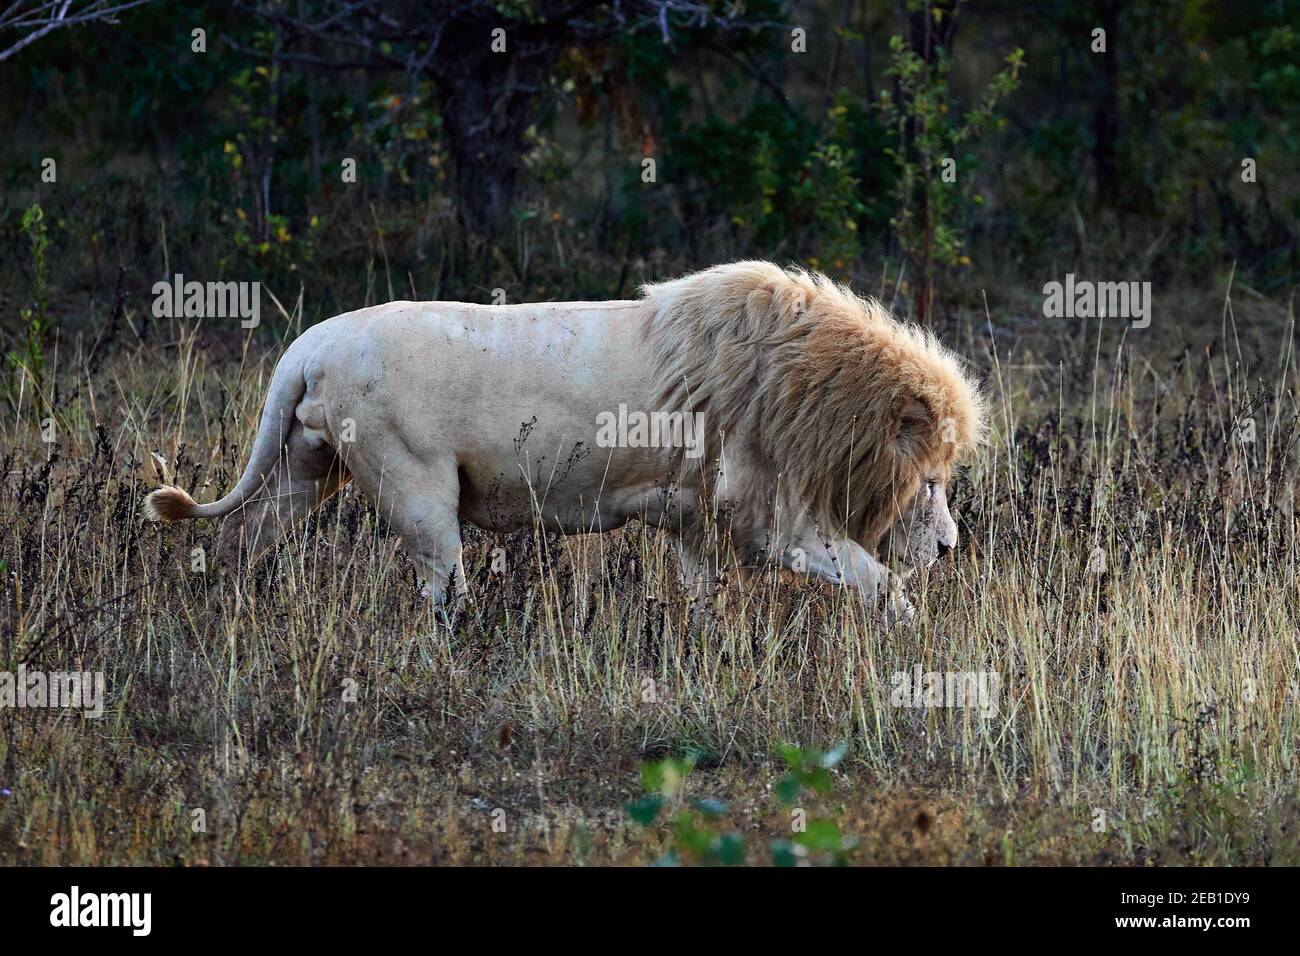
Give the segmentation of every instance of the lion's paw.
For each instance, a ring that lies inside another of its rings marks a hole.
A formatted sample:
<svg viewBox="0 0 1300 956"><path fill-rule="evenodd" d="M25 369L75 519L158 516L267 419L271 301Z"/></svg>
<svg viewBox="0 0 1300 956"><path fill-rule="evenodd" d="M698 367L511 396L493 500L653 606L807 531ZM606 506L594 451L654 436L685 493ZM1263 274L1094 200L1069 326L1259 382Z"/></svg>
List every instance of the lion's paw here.
<svg viewBox="0 0 1300 956"><path fill-rule="evenodd" d="M896 600L892 598L888 603L885 610L885 621L888 626L899 626L905 628L910 628L915 625L918 613L914 606L904 597L899 596Z"/></svg>
<svg viewBox="0 0 1300 956"><path fill-rule="evenodd" d="M915 624L919 613L900 588L896 586L889 589L884 604L884 619L887 626L898 626L909 628Z"/></svg>

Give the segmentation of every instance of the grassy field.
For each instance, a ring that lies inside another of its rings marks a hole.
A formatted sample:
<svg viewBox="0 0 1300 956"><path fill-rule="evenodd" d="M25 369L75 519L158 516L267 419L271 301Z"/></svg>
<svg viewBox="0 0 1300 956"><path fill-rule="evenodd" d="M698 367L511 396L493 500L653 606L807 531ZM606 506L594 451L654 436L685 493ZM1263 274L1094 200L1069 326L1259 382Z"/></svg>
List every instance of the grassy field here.
<svg viewBox="0 0 1300 956"><path fill-rule="evenodd" d="M1100 863L1300 863L1296 847L1300 605L1300 551L1296 538L1296 367L1291 306L1237 291L1169 296L1147 331L1043 320L1030 282L1027 297L986 310L979 296L942 333L985 374L994 410L994 440L949 492L963 539L957 555L909 584L921 616L913 630L887 629L848 594L773 573L746 590L725 587L711 610L692 614L663 541L640 525L602 539L470 535L467 560L475 602L450 630L432 619L397 540L355 493L341 494L248 577L193 572L193 549L214 544L210 523L163 527L143 521L142 497L168 473L203 501L224 494L242 469L279 347L262 329L252 338L177 321L141 342L124 326L106 349L95 334L65 339L49 361L56 429L45 442L28 387L4 417L0 540L4 579L0 668L104 671L108 695L102 719L55 710L0 710L0 864L332 863L645 864L661 859L771 861L788 840L802 862L971 864ZM891 674L989 670L1000 677L996 712L891 704ZM786 793L785 743L823 752L847 745L821 787ZM653 824L637 823L626 808L643 796L644 768L669 757L690 761L685 781L648 774L668 808ZM820 825L791 831L800 812Z"/></svg>

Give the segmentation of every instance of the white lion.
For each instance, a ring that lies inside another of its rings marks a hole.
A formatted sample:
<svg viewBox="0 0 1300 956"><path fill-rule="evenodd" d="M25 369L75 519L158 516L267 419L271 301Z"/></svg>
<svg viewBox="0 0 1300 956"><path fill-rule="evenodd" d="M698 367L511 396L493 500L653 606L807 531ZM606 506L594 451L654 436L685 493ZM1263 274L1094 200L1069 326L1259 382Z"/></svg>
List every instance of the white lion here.
<svg viewBox="0 0 1300 956"><path fill-rule="evenodd" d="M162 521L224 516L217 559L251 561L348 481L354 481L398 531L432 600L467 593L459 522L503 532L541 524L560 533L604 532L637 517L675 536L686 581L706 588L718 561L752 567L767 560L826 581L855 585L872 603L888 593L894 611L911 615L896 578L875 557L882 544L921 564L957 543L944 491L954 464L987 430L983 399L957 357L926 332L898 323L874 300L864 300L823 276L761 262L739 262L644 287L638 300L488 306L449 302L395 302L337 316L307 330L289 346L275 371L248 465L233 491L212 504L197 504L185 491L168 485L147 496L147 512Z"/></svg>

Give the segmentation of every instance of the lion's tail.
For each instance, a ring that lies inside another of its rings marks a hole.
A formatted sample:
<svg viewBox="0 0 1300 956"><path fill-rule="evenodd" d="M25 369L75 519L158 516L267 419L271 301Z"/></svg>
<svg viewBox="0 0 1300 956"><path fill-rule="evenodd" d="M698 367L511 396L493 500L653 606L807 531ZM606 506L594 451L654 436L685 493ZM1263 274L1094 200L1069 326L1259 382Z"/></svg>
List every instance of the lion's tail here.
<svg viewBox="0 0 1300 956"><path fill-rule="evenodd" d="M290 346L278 364L273 374L259 427L248 462L236 486L220 500L209 504L199 504L183 489L168 484L148 494L144 504L145 515L150 519L168 522L189 519L225 516L240 507L257 492L280 460L281 452L288 437L296 408L306 391L301 351Z"/></svg>

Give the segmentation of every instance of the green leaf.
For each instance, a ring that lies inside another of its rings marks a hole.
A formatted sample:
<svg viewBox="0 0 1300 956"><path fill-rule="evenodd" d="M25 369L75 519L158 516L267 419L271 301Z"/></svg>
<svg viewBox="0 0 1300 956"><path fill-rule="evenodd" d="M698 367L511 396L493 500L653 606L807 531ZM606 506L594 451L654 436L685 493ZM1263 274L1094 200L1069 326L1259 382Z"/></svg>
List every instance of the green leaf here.
<svg viewBox="0 0 1300 956"><path fill-rule="evenodd" d="M839 853L843 847L843 841L838 827L833 821L822 818L814 818L808 822L806 831L795 836L795 842L814 852L824 852Z"/></svg>
<svg viewBox="0 0 1300 956"><path fill-rule="evenodd" d="M700 829L696 826L690 812L682 811L674 818L673 831L679 846L698 858L708 855L713 842L713 836L709 831Z"/></svg>
<svg viewBox="0 0 1300 956"><path fill-rule="evenodd" d="M712 849L712 854L722 865L733 866L742 864L744 860L744 838L736 832L718 837L714 842Z"/></svg>
<svg viewBox="0 0 1300 956"><path fill-rule="evenodd" d="M656 821L666 802L660 794L650 794L626 805L626 810L633 821L642 826L649 826Z"/></svg>
<svg viewBox="0 0 1300 956"><path fill-rule="evenodd" d="M802 768L805 762L804 751L800 748L791 744L782 744L777 749L778 753L790 769L795 770Z"/></svg>
<svg viewBox="0 0 1300 956"><path fill-rule="evenodd" d="M790 841L778 840L771 843L771 852L774 865L781 867L797 867L798 859L794 845Z"/></svg>
<svg viewBox="0 0 1300 956"><path fill-rule="evenodd" d="M792 773L780 779L774 787L779 800L786 805L792 804L798 797L803 787L800 776Z"/></svg>
<svg viewBox="0 0 1300 956"><path fill-rule="evenodd" d="M831 789L832 784L832 780L827 770L819 766L814 768L803 775L803 781L804 785L823 794Z"/></svg>

